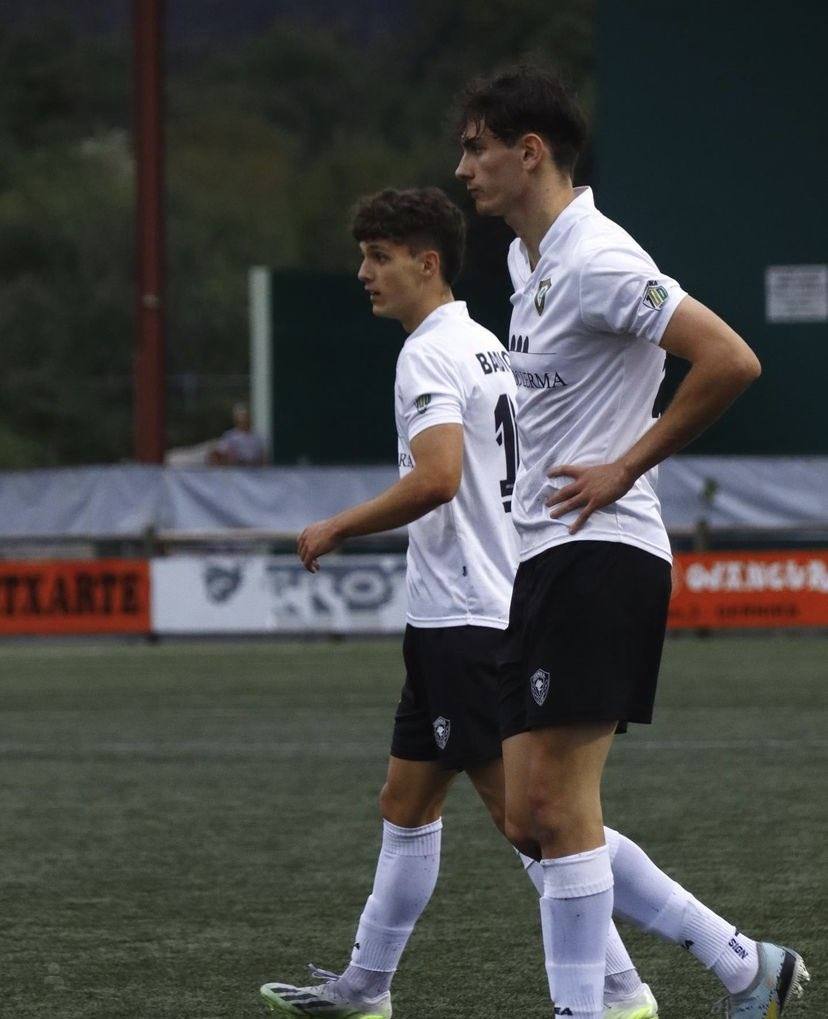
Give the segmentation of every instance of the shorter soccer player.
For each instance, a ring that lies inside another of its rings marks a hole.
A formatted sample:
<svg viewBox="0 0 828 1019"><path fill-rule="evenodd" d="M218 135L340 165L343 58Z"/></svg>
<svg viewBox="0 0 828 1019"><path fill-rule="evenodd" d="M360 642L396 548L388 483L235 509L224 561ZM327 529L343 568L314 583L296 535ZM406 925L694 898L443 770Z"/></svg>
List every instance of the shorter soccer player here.
<svg viewBox="0 0 828 1019"><path fill-rule="evenodd" d="M450 290L462 263L465 230L462 214L439 189L386 191L362 201L352 229L363 253L359 274L377 316L398 319L408 334L396 365L395 406L401 479L378 497L304 529L297 548L305 568L316 573L319 558L347 538L410 525L407 564L408 621L403 647L407 676L396 715L387 777L380 799L384 835L373 888L359 922L350 964L342 975L311 967L317 986L265 983L260 993L275 1012L343 1019L387 1019L391 1014L390 985L404 948L435 887L439 868L443 802L456 773L465 770L498 827L504 827L504 785L498 716L498 658L506 625L517 556L516 537L511 521L512 490L519 459L514 418L515 384L506 352L495 336L470 319L464 303L455 301ZM652 1019L658 1014L654 997L638 975L614 926L610 924L606 958L605 1019ZM540 865L524 857L526 871L542 894Z"/></svg>

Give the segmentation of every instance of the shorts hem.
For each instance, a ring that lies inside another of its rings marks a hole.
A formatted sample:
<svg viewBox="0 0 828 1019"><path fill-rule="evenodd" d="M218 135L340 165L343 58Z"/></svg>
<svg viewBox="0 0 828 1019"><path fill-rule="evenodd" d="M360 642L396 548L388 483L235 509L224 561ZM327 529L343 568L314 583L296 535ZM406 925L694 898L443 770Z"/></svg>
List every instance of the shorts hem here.
<svg viewBox="0 0 828 1019"><path fill-rule="evenodd" d="M392 746L390 752L390 756L402 760L417 762L435 762L439 761L439 754L436 752L430 754L402 751Z"/></svg>
<svg viewBox="0 0 828 1019"><path fill-rule="evenodd" d="M422 755L418 756L414 754L397 752L392 748L390 756L397 759L421 763L437 763L442 770L463 772L482 766L502 758L502 750L498 747L497 751L471 758L445 757L438 754L426 757Z"/></svg>
<svg viewBox="0 0 828 1019"><path fill-rule="evenodd" d="M542 728L561 727L604 722L616 722L616 733L621 734L627 731L627 727L631 724L642 725L652 724L652 716L646 717L640 715L636 717L621 717L617 715L608 716L603 714L597 715L580 716L534 721L518 725L514 724L502 730L501 737L502 741L517 735Z"/></svg>

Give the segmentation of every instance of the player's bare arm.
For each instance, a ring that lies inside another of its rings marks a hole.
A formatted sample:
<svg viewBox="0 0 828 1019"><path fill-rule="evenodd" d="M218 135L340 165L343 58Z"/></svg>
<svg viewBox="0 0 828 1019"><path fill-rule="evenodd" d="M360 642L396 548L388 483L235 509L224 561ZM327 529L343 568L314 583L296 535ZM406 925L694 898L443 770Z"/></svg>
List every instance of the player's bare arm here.
<svg viewBox="0 0 828 1019"><path fill-rule="evenodd" d="M570 528L571 533L577 532L594 512L622 497L642 474L683 448L708 428L761 373L761 366L753 351L737 333L709 309L692 297L685 297L677 307L665 331L661 344L666 351L690 362L691 367L668 408L648 432L623 456L613 463L590 466L570 464L556 466L547 473L550 478L571 477L574 481L546 499L554 519L580 507L581 512Z"/></svg>
<svg viewBox="0 0 828 1019"><path fill-rule="evenodd" d="M411 441L411 451L416 465L409 473L376 497L329 518L309 525L298 538L297 552L308 572L318 572L318 558L338 547L346 538L377 533L406 525L452 499L456 493L462 477L463 447L463 425L447 423L425 429Z"/></svg>

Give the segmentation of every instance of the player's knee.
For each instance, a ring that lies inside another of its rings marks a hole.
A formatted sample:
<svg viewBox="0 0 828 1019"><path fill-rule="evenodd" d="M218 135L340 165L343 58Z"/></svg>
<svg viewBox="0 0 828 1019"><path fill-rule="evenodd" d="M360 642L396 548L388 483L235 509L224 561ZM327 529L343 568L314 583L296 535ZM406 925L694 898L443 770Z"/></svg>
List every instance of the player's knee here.
<svg viewBox="0 0 828 1019"><path fill-rule="evenodd" d="M440 805L436 803L425 803L414 800L402 787L386 782L380 793L379 800L380 813L383 819L399 827L408 828L421 827L438 819L440 815Z"/></svg>
<svg viewBox="0 0 828 1019"><path fill-rule="evenodd" d="M529 789L527 799L530 826L538 839L542 842L553 840L573 824L575 818L575 812L572 805L566 798L556 794L543 787L537 786Z"/></svg>
<svg viewBox="0 0 828 1019"><path fill-rule="evenodd" d="M504 821L504 833L509 842L520 852L533 858L537 855L537 841L528 825L520 819L511 816L506 814Z"/></svg>
<svg viewBox="0 0 828 1019"><path fill-rule="evenodd" d="M381 789L379 796L379 812L384 819L396 823L393 818L399 811L401 806L401 798L397 789L390 783L386 782Z"/></svg>
<svg viewBox="0 0 828 1019"><path fill-rule="evenodd" d="M548 848L585 840L592 840L603 832L600 802L593 802L592 798L542 789L530 790L527 800L530 825L540 846Z"/></svg>

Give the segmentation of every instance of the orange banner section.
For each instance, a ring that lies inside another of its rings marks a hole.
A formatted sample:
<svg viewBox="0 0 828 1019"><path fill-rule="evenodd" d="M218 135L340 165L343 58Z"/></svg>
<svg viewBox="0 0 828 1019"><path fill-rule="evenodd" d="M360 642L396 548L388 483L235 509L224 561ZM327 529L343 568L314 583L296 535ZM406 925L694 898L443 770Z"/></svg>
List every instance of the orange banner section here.
<svg viewBox="0 0 828 1019"><path fill-rule="evenodd" d="M735 552L716 552L676 555L673 570L673 590L668 625L671 629L694 628L765 628L828 627L828 551Z"/></svg>
<svg viewBox="0 0 828 1019"><path fill-rule="evenodd" d="M33 634L55 635L62 634L148 633L150 625L149 567L146 560L103 559L86 561L0 562L0 634L10 635Z"/></svg>

